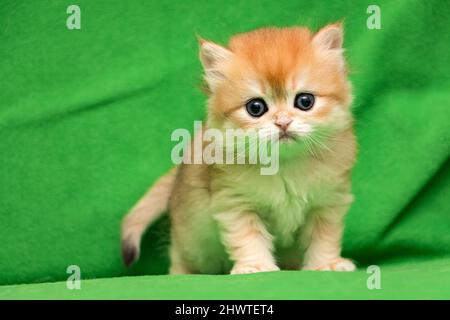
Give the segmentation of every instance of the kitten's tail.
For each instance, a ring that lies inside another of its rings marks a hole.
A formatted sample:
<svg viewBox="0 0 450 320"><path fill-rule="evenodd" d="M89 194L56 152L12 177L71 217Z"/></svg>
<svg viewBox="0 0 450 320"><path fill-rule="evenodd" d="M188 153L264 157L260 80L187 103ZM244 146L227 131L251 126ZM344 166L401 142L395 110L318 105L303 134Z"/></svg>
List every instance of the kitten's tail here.
<svg viewBox="0 0 450 320"><path fill-rule="evenodd" d="M168 210L168 204L172 189L176 176L178 167L175 167L157 181L130 211L125 217L122 222L121 236L122 252L123 260L126 266L129 266L138 259L140 251L140 246L141 238L147 227Z"/></svg>

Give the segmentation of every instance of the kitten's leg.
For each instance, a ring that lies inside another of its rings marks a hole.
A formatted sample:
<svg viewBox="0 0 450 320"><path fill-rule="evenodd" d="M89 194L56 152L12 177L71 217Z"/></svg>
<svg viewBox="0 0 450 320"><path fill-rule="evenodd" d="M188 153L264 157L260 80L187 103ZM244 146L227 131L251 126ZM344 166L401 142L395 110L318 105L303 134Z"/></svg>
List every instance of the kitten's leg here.
<svg viewBox="0 0 450 320"><path fill-rule="evenodd" d="M227 251L234 265L230 273L235 274L275 271L279 270L272 254L273 248L272 237L258 216L252 212L225 212L215 216L221 229L221 237Z"/></svg>
<svg viewBox="0 0 450 320"><path fill-rule="evenodd" d="M347 259L341 257L341 241L343 230L343 220L349 206L344 205L340 206L326 207L312 212L306 236L310 238L309 239L304 257L303 270L354 271L356 267L351 260Z"/></svg>
<svg viewBox="0 0 450 320"><path fill-rule="evenodd" d="M190 274L192 273L186 265L181 257L176 245L173 243L170 248L170 263L169 274L173 275L180 274Z"/></svg>

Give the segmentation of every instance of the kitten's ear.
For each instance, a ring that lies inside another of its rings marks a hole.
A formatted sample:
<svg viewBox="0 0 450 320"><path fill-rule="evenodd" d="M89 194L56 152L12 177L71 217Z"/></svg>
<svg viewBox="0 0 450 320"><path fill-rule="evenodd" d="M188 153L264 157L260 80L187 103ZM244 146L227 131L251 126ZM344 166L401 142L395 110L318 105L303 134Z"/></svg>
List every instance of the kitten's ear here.
<svg viewBox="0 0 450 320"><path fill-rule="evenodd" d="M202 63L205 70L215 69L222 63L232 58L233 53L229 50L219 45L209 41L199 38L200 50L200 59Z"/></svg>
<svg viewBox="0 0 450 320"><path fill-rule="evenodd" d="M200 51L200 59L202 63L205 73L205 79L211 89L213 89L217 83L219 81L224 78L221 68L224 64L232 59L233 53L229 50L219 45L209 41L204 40L199 37Z"/></svg>
<svg viewBox="0 0 450 320"><path fill-rule="evenodd" d="M323 51L336 50L342 50L343 42L343 27L341 22L336 23L332 24L326 26L321 29L314 35L313 40L313 44L318 48Z"/></svg>
<svg viewBox="0 0 450 320"><path fill-rule="evenodd" d="M328 25L319 30L313 37L313 44L326 60L334 64L338 67L339 71L345 74L348 72L346 66L345 59L343 53L343 27L341 22Z"/></svg>

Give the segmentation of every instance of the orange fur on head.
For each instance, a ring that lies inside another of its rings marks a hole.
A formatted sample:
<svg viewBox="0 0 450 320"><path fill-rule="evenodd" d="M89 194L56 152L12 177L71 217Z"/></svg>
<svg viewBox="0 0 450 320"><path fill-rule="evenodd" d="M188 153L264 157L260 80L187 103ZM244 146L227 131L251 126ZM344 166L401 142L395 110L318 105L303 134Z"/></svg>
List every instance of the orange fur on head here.
<svg viewBox="0 0 450 320"><path fill-rule="evenodd" d="M205 70L205 79L209 87L210 94L209 107L209 126L220 128L228 127L261 129L272 127L278 117L284 116L293 121L293 132L296 125L306 124L311 126L311 130L319 126L346 127L350 121L346 115L351 101L351 90L348 82L342 47L343 37L342 27L340 23L326 26L314 34L306 28L295 27L285 28L265 28L237 35L231 38L228 48L206 41L201 41L201 57ZM262 98L267 103L269 111L260 118L255 119L245 112L245 103L252 98ZM316 99L316 107L306 113L293 107L295 95L301 92L312 93Z"/></svg>

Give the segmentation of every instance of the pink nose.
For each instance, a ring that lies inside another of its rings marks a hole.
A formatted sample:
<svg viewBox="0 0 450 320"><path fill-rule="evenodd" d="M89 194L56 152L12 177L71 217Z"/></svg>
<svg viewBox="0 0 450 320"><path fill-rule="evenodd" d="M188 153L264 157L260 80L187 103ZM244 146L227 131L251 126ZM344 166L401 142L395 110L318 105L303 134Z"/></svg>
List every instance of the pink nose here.
<svg viewBox="0 0 450 320"><path fill-rule="evenodd" d="M276 120L275 123L278 127L284 131L286 131L289 126L292 122L292 119L285 117L283 117Z"/></svg>

